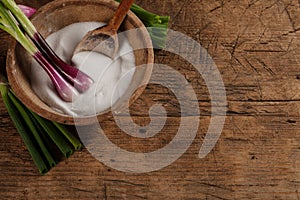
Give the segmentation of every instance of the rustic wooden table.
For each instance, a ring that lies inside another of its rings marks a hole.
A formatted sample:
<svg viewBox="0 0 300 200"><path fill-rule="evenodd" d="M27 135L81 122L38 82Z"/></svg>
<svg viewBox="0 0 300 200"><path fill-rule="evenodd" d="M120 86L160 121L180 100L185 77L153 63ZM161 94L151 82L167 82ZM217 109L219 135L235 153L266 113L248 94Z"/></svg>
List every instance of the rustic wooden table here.
<svg viewBox="0 0 300 200"><path fill-rule="evenodd" d="M120 172L106 166L92 157L86 149L76 153L68 159L63 161L46 175L39 175L22 141L12 123L1 100L0 103L0 199L266 199L300 199L300 125L299 121L300 109L300 32L300 2L296 0L267 1L249 0L235 1L163 0L159 1L147 0L137 0L136 3L149 10L159 14L171 16L170 28L190 36L204 47L213 58L222 76L227 91L228 107L225 125L221 137L211 153L203 159L198 159L198 153L209 124L210 116L210 98L201 75L182 58L163 51L156 52L156 62L168 65L181 72L197 92L197 98L201 112L199 131L194 141L186 153L170 166L154 172L138 174ZM113 142L125 149L137 152L148 152L162 147L171 141L178 128L180 116L177 99L168 90L155 85L149 85L139 100L132 106L131 113L136 124L144 125L149 122L148 109L154 102L162 103L168 110L167 128L150 140L140 140L124 136L112 120L103 121L103 124ZM4 70L6 53L8 47L7 34L0 32L0 68ZM24 1L17 1L37 8L50 1Z"/></svg>

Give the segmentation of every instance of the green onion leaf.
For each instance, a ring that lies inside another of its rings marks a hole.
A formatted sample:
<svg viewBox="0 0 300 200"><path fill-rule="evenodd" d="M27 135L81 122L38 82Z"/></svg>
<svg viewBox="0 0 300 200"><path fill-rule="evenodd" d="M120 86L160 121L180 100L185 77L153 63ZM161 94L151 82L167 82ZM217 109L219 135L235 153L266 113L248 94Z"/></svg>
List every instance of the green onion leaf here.
<svg viewBox="0 0 300 200"><path fill-rule="evenodd" d="M66 127L56 122L51 122L58 128L60 132L64 134L64 135L73 146L75 149L76 150L80 150L82 147L82 145L80 141L71 133L70 132Z"/></svg>
<svg viewBox="0 0 300 200"><path fill-rule="evenodd" d="M15 2L14 0L1 0L1 1L13 14L18 20L18 21L22 26L26 33L29 34L30 37L34 37L33 36L36 31L35 27L33 25L29 19L26 16Z"/></svg>
<svg viewBox="0 0 300 200"><path fill-rule="evenodd" d="M34 162L38 169L41 174L44 174L49 171L38 149L33 141L30 136L30 134L28 128L23 122L23 120L12 101L10 99L8 95L9 91L8 85L5 83L0 83L0 92L2 96L3 101L12 120L17 130L28 150Z"/></svg>
<svg viewBox="0 0 300 200"><path fill-rule="evenodd" d="M57 155L59 155L60 151L55 144L51 139L47 133L44 130L39 123L31 113L30 112L30 116L32 121L35 125L36 128L40 134L41 137L45 143L45 144L49 150L55 161L55 163L57 163L59 162L59 158L57 158Z"/></svg>
<svg viewBox="0 0 300 200"><path fill-rule="evenodd" d="M60 133L59 134L56 128L50 121L46 120L33 112L31 112L35 118L43 128L56 145L60 150L64 156L65 157L67 158L71 156L69 155L72 155L73 151L66 142Z"/></svg>
<svg viewBox="0 0 300 200"><path fill-rule="evenodd" d="M46 147L37 130L35 125L31 119L30 114L24 107L25 107L15 96L12 92L11 89L8 93L8 95L11 100L21 115L35 139L47 161L50 167L51 168L55 166L56 164L53 158Z"/></svg>
<svg viewBox="0 0 300 200"><path fill-rule="evenodd" d="M28 39L17 24L16 20L14 18L10 12L10 11L7 10L2 3L4 2L2 1L0 1L0 21L2 25L1 28L12 36L27 50L30 55L34 55L37 51L37 49L33 43L29 40Z"/></svg>

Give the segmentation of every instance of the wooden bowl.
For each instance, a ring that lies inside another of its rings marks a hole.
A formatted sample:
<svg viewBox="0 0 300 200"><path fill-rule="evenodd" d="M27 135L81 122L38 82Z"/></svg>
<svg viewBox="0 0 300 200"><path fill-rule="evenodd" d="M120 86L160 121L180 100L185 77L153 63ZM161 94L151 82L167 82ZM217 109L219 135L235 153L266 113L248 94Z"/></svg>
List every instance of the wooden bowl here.
<svg viewBox="0 0 300 200"><path fill-rule="evenodd" d="M40 8L31 20L39 32L45 37L72 23L90 21L108 22L111 18L118 5L115 1L107 0L56 0ZM30 75L25 66L31 66L32 59L22 47L14 40L8 51L6 67L9 83L19 99L30 109L44 118L61 123L71 125L75 123L73 116L62 114L54 110L42 101L38 97L31 88L28 76ZM133 49L136 49L135 46L144 46L149 48L134 50L136 60L136 64L137 68L143 65L143 69L135 73L130 87L134 85L145 85L138 88L131 97L129 104L136 100L143 91L150 78L154 59L154 55L151 40L147 31L142 22L130 11L123 24L123 29L126 30L139 28L138 35L129 34L128 39ZM84 117L76 118L76 124L88 124L95 119L95 116ZM110 109L109 109L97 114L98 120L110 112Z"/></svg>

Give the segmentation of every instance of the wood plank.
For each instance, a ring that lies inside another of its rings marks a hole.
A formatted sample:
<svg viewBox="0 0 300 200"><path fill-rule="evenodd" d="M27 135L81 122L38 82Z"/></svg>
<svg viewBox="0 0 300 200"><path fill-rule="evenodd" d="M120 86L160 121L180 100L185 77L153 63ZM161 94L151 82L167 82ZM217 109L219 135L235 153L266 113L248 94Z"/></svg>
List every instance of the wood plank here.
<svg viewBox="0 0 300 200"><path fill-rule="evenodd" d="M199 105L200 113L200 123L196 138L185 154L169 166L158 171L138 174L121 172L106 166L97 160L85 149L60 162L54 169L44 176L39 175L22 141L13 125L1 99L0 103L0 194L2 199L173 199L286 199L300 199L300 181L300 116L299 46L300 10L299 2L295 0L269 1L231 1L165 0L159 1L147 0L135 2L152 12L171 16L170 28L188 35L201 44L212 56L222 76L226 89L228 101L225 126L216 146L210 154L202 160L197 157L207 131L211 117L211 106L210 97L204 80L194 67L181 57L164 51L156 51L156 62L170 66L183 75L196 92L196 98L188 100ZM181 118L189 119L196 115L192 109L181 112L178 101L169 89L157 85L149 84L142 96L129 108L132 120L139 125L147 125L150 121L148 111L155 102L163 105L169 114L164 129L151 139L139 139L130 136L121 131L111 117L101 122L107 137L121 148L134 152L150 152L163 147L171 141L177 133ZM0 31L0 70L5 69L5 61L8 35ZM38 7L50 1L31 1L24 0L16 2ZM165 72L155 75L155 80L164 80ZM131 118L122 115L122 119L129 127ZM160 121L161 117L157 112L151 116ZM218 108L224 108L225 104L220 104Z"/></svg>
<svg viewBox="0 0 300 200"><path fill-rule="evenodd" d="M280 117L231 116L227 118L224 130L214 151L202 160L196 157L198 152L209 121L209 117L202 118L200 130L193 144L183 156L171 165L159 171L143 174L134 174L119 172L109 168L94 159L86 150L76 153L69 159L61 163L45 176L39 176L27 155L25 148L20 149L13 143L9 143L7 147L12 153L1 153L1 171L7 172L0 175L1 191L12 198L17 194L22 196L22 191L27 190L27 198L55 197L91 197L91 198L107 196L113 198L123 197L130 198L142 198L146 197L156 199L162 197L185 198L187 193L189 198L214 198L231 199L232 196L236 196L240 199L246 198L261 199L270 199L270 193L282 199L296 199L296 191L299 186L300 170L298 161L300 154L299 124L286 122L288 118ZM164 140L153 140L150 144L144 145L137 140L123 141L124 136L120 135L120 131L113 126L114 122L108 121L103 125L114 142L119 138L120 146L130 150L138 150L142 146L149 151L160 147L165 144ZM165 139L176 130L178 120L174 119L173 122L163 134ZM19 140L17 135L13 133L1 140ZM20 153L20 157L16 158L16 152Z"/></svg>

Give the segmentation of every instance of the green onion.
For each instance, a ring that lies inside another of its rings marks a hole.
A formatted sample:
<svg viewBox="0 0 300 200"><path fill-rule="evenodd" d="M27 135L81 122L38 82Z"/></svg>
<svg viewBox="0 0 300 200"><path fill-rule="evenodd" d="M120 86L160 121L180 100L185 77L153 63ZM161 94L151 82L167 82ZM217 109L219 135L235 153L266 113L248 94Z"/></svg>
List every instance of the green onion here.
<svg viewBox="0 0 300 200"><path fill-rule="evenodd" d="M58 132L55 126L49 121L43 119L43 118L36 114L32 112L31 112L35 118L47 133L60 150L64 156L65 157L67 158L71 156L69 155L72 155L73 151L69 146L63 137Z"/></svg>
<svg viewBox="0 0 300 200"><path fill-rule="evenodd" d="M63 74L66 79L67 80L74 85L77 90L82 93L89 89L93 82L93 80L87 75L78 69L68 64L58 57L56 53L52 49L42 36L36 29L32 23L22 11L20 7L16 4L14 0L2 0L3 4L9 9L19 23L20 25L34 43L45 58L62 74Z"/></svg>
<svg viewBox="0 0 300 200"><path fill-rule="evenodd" d="M64 101L71 102L78 94L77 90L80 92L84 92L90 87L93 82L91 78L76 68L67 64L58 57L46 42L42 36L38 33L33 25L16 3L12 0L1 0L0 5L0 28L7 32L15 38L28 52L43 68L47 73L56 89L59 95ZM24 34L19 26L21 26L25 32ZM30 37L31 40L28 39L25 34ZM69 84L74 84L74 88L72 85Z"/></svg>
<svg viewBox="0 0 300 200"><path fill-rule="evenodd" d="M23 33L19 27L18 27L17 23L14 19L9 11L5 8L4 7L0 1L0 28L8 33L16 39L30 54L30 55L34 55L35 51L36 53L37 51L36 47L31 43Z"/></svg>
<svg viewBox="0 0 300 200"><path fill-rule="evenodd" d="M52 122L60 132L64 134L64 135L73 146L75 149L76 150L80 150L82 147L82 145L80 141L72 134L70 132L66 127L56 122Z"/></svg>
<svg viewBox="0 0 300 200"><path fill-rule="evenodd" d="M1 0L2 4L9 9L21 25L25 31L30 37L34 35L35 31L34 32L35 28L33 25L30 21L21 10L17 4L16 4L14 0Z"/></svg>
<svg viewBox="0 0 300 200"><path fill-rule="evenodd" d="M19 112L24 120L35 139L47 161L50 167L51 168L55 166L56 164L53 158L49 152L39 134L33 121L31 120L30 113L29 114L21 103L15 96L12 92L8 92L8 95Z"/></svg>
<svg viewBox="0 0 300 200"><path fill-rule="evenodd" d="M23 32L22 32L20 28L17 24L17 22L12 15L9 10L6 9L2 3L7 1L1 1L0 4L0 28L7 32L15 38L28 52L43 68L51 79L60 97L64 100L69 102L72 101L73 97L77 97L78 93L62 76L62 75L58 73L54 67L49 63L49 61L44 58L42 54L30 40L29 41Z"/></svg>
<svg viewBox="0 0 300 200"><path fill-rule="evenodd" d="M29 110L30 114L30 116L31 120L34 124L40 135L42 139L45 143L45 145L49 150L55 161L55 163L58 163L59 161L59 159L56 154L60 152L56 150L58 149L55 144L51 139L49 136L44 130L39 123L31 113ZM25 105L24 107L26 108Z"/></svg>
<svg viewBox="0 0 300 200"><path fill-rule="evenodd" d="M7 84L2 82L0 84L0 90L2 97L3 101L12 120L17 130L28 150L34 162L38 169L41 174L45 174L48 170L48 169L40 153L40 152L31 138L30 135L29 131L27 127L23 122L23 119L13 103L9 97L9 88Z"/></svg>
<svg viewBox="0 0 300 200"><path fill-rule="evenodd" d="M52 122L41 117L31 111L23 104L20 101L9 87L7 79L0 74L0 92L2 96L4 102L9 114L14 123L30 154L40 173L44 174L57 164L58 159L55 155L56 150L54 148L56 147L66 158L70 156L74 151L69 147L68 142L73 145L75 150L79 150L82 146L82 145L78 139L70 133L68 129L64 126L55 122Z"/></svg>

